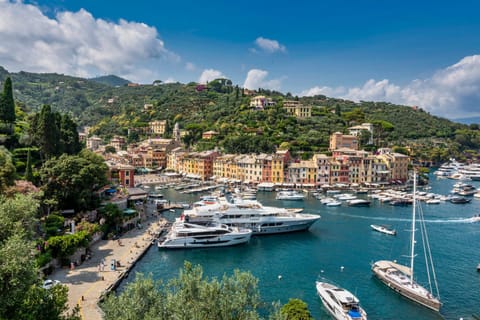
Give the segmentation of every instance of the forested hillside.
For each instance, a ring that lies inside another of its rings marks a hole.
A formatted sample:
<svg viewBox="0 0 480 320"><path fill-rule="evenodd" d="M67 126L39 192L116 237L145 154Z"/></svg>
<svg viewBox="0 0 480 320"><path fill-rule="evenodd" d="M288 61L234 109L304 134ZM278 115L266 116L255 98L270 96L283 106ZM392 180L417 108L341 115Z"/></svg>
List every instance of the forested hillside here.
<svg viewBox="0 0 480 320"><path fill-rule="evenodd" d="M363 147L402 146L411 144L411 140L421 139L431 146L438 145L445 149L445 142L457 143L455 149L478 149L480 142L477 125L464 125L431 115L420 108L396 105L385 102L355 102L321 96L299 98L279 92L259 89L256 94L270 97L277 104L260 111L250 107L251 96L245 95L243 89L232 84L230 80L220 79L212 81L204 88L195 83L163 83L158 80L148 85L111 85L124 79L113 76L101 79L86 79L56 74L40 74L24 72L11 73L0 67L0 82L10 75L13 81L15 99L23 104L26 110L35 111L45 104L51 105L53 110L70 114L80 127L86 125L92 126L94 133L107 139L117 134L127 136L129 129L146 127L151 120L168 120L167 137L171 134L174 122L189 133L183 138L186 144L200 150L208 149L217 146L228 152L269 152L279 147L287 147L294 152L299 152L308 155L314 152L328 150L329 134L338 131L346 133L349 126L369 122L375 124L374 146L367 146L365 138L361 140ZM282 106L284 100L299 100L302 104L312 106L312 118L299 119L287 114ZM201 133L208 130L216 130L219 134L215 139L206 141L201 139ZM140 138L135 130L130 130L129 140L134 141Z"/></svg>

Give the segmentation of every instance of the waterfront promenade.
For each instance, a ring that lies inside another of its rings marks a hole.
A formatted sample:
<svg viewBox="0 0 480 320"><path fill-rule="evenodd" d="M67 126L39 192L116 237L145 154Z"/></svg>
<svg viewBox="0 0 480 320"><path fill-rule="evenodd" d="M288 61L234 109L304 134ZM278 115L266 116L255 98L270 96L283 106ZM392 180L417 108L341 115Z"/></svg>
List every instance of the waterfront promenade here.
<svg viewBox="0 0 480 320"><path fill-rule="evenodd" d="M142 228L136 228L127 232L118 240L101 240L91 246L91 258L87 260L72 270L67 268L58 269L51 275L51 279L59 280L68 287L69 291L68 302L71 310L78 305L80 308L80 315L82 319L89 320L97 320L102 319L102 312L98 306L98 302L104 293L117 284L117 282L123 278L132 265L139 259L152 243L154 236L160 232L166 226L167 222L159 215L149 214L147 219L143 222ZM112 270L111 265L113 260L117 261L121 264Z"/></svg>

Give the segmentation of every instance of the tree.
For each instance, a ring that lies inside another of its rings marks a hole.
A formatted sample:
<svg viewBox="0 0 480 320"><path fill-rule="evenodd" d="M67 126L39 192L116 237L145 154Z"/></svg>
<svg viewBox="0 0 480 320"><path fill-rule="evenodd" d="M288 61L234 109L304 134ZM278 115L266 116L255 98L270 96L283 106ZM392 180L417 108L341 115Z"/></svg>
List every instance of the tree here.
<svg viewBox="0 0 480 320"><path fill-rule="evenodd" d="M32 239L34 233L34 229L37 221L36 217L39 205L37 200L31 195L27 195L17 194L15 197L11 198L0 197L0 243L6 240L15 234L20 233L27 239Z"/></svg>
<svg viewBox="0 0 480 320"><path fill-rule="evenodd" d="M131 320L142 319L214 319L260 319L258 310L265 305L261 300L257 286L258 280L248 272L242 272L235 270L232 276L224 275L221 280L214 278L210 280L203 276L203 269L199 266L192 266L189 262L185 262L184 267L180 272L178 278L171 279L165 286L161 281L154 282L151 277L138 276L134 282L126 286L125 290L119 296L109 295L102 307L104 311L106 320L115 319L127 319ZM272 318L280 319L278 309L274 305L272 313L277 316Z"/></svg>
<svg viewBox="0 0 480 320"><path fill-rule="evenodd" d="M31 156L31 152L30 147L27 152L27 161L25 171L25 180L32 182L33 180L32 163Z"/></svg>
<svg viewBox="0 0 480 320"><path fill-rule="evenodd" d="M56 116L49 105L44 105L41 110L40 113L36 113L33 118L30 128L30 132L34 141L35 141L38 146L40 150L40 153L43 159L48 159L58 154L59 150L60 138L60 130L57 125Z"/></svg>
<svg viewBox="0 0 480 320"><path fill-rule="evenodd" d="M81 151L82 147L80 142L77 128L77 124L71 119L69 115L65 114L61 116L60 125L60 137L61 151L68 154L72 155L77 154Z"/></svg>
<svg viewBox="0 0 480 320"><path fill-rule="evenodd" d="M47 290L42 288L38 276L39 272L33 253L33 231L35 224L38 205L38 201L29 196L18 195L14 198L8 198L0 197L0 302L0 319L26 319L31 320L35 319L46 320L67 319L71 320L79 318L75 312L71 314L67 313L68 307L67 302L68 298L67 287L60 285Z"/></svg>
<svg viewBox="0 0 480 320"><path fill-rule="evenodd" d="M313 319L306 303L299 299L290 299L288 303L284 305L281 309L281 313L285 315L286 315L286 320L309 320Z"/></svg>
<svg viewBox="0 0 480 320"><path fill-rule="evenodd" d="M13 95L13 91L11 78L7 77L5 81L3 89L3 93L0 100L0 120L7 123L12 124L15 122L15 105Z"/></svg>
<svg viewBox="0 0 480 320"><path fill-rule="evenodd" d="M95 193L95 191L107 184L106 173L107 175L107 167L102 158L90 151L86 150L82 150L78 155L63 155L58 158L53 158L44 163L40 171L40 176L45 199L54 199L58 205L58 209L73 209L77 210L96 208L98 198Z"/></svg>
<svg viewBox="0 0 480 320"><path fill-rule="evenodd" d="M10 152L4 147L0 145L0 194L4 192L8 187L14 185L16 170Z"/></svg>

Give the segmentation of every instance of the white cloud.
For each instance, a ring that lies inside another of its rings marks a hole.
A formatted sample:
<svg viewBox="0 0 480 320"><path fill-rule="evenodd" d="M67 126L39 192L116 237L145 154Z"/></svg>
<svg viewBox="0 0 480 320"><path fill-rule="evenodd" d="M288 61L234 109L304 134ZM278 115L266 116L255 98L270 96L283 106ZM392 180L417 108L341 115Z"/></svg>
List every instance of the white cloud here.
<svg viewBox="0 0 480 320"><path fill-rule="evenodd" d="M248 71L243 87L248 89L255 90L259 88L275 90L280 90L282 79L284 78L278 79L267 80L268 75L268 71L257 69L252 69Z"/></svg>
<svg viewBox="0 0 480 320"><path fill-rule="evenodd" d="M259 37L255 40L255 43L259 49L260 49L265 52L269 53L280 52L286 52L286 47L278 42L279 41L275 40ZM256 53L256 49L252 49L254 53L255 51Z"/></svg>
<svg viewBox="0 0 480 320"><path fill-rule="evenodd" d="M94 18L90 13L83 9L76 12L65 11L57 13L54 18L49 18L38 7L20 2L0 1L0 60L3 66L12 71L25 70L35 72L55 72L88 77L97 75L114 73L120 76L145 75L152 75L150 64L161 61L172 63L177 63L181 60L177 55L167 50L156 29L146 24L122 20L114 22Z"/></svg>
<svg viewBox="0 0 480 320"><path fill-rule="evenodd" d="M480 55L466 56L455 64L436 72L429 78L421 80L417 79L402 87L394 84L386 79L379 81L372 79L368 80L360 87L354 87L346 89L342 87L335 88L329 87L316 87L303 91L300 95L309 96L317 94L323 94L357 101L361 100L370 101L386 101L401 104L418 106L431 113L452 119L456 118L480 115Z"/></svg>
<svg viewBox="0 0 480 320"><path fill-rule="evenodd" d="M204 84L212 80L214 80L220 78L226 78L226 76L220 71L213 69L205 69L199 78L198 82Z"/></svg>
<svg viewBox="0 0 480 320"><path fill-rule="evenodd" d="M166 79L162 82L166 84L172 83L176 83L177 82L174 78L170 77Z"/></svg>

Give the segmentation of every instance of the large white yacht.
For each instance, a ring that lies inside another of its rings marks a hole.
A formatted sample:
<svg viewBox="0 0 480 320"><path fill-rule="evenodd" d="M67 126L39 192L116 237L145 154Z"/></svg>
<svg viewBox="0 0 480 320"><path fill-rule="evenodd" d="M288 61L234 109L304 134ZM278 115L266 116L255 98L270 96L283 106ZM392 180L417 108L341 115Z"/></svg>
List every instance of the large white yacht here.
<svg viewBox="0 0 480 320"><path fill-rule="evenodd" d="M217 247L230 246L248 242L252 234L252 230L243 228L232 227L222 224L198 225L184 222L179 220L175 222L164 240L158 243L158 248L194 248Z"/></svg>
<svg viewBox="0 0 480 320"><path fill-rule="evenodd" d="M321 282L317 281L316 284L317 293L322 301L323 304L327 311L337 320L367 320L367 313L360 306L358 298L348 291L346 290L326 282Z"/></svg>
<svg viewBox="0 0 480 320"><path fill-rule="evenodd" d="M299 209L291 209L263 206L258 200L250 200L234 199L230 201L223 197L217 199L214 204L203 204L184 211L185 221L193 223L206 224L213 221L232 226L236 226L251 229L255 235L262 234L267 234L282 233L307 230L314 222L320 219L320 215L299 213Z"/></svg>

